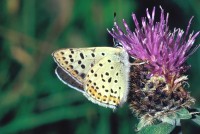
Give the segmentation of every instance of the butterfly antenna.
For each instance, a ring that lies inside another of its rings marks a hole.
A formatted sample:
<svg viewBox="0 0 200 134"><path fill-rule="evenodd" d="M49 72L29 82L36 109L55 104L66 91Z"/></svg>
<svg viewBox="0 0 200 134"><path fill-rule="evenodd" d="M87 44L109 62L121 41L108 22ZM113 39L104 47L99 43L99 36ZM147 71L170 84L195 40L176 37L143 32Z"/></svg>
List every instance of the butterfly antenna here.
<svg viewBox="0 0 200 134"><path fill-rule="evenodd" d="M116 12L114 12L114 23L116 23Z"/></svg>
<svg viewBox="0 0 200 134"><path fill-rule="evenodd" d="M123 47L119 42L119 41L114 38L113 39L114 47ZM114 14L114 18L113 23L114 21L113 25L113 29L112 27L113 31L116 24L116 17L117 15L115 11Z"/></svg>

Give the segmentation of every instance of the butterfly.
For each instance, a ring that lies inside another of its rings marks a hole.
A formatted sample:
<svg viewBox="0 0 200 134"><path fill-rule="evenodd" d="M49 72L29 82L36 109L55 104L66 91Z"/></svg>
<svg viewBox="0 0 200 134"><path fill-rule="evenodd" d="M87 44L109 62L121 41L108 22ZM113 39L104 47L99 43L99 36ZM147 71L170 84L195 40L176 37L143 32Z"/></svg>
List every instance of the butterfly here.
<svg viewBox="0 0 200 134"><path fill-rule="evenodd" d="M55 71L56 74L61 81L65 84L73 88L82 93L89 100L96 104L106 107L114 109L122 105L126 102L128 93L129 81L129 72L130 66L128 53L124 48L120 47L91 47L87 48L67 48L58 50L51 54L58 66Z"/></svg>

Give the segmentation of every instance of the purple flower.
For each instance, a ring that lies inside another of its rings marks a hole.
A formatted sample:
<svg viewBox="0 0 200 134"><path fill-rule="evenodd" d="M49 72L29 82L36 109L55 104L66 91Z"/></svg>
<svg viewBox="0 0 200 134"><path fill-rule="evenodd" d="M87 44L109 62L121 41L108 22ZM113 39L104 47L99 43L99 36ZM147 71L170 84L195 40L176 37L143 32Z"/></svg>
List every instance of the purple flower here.
<svg viewBox="0 0 200 134"><path fill-rule="evenodd" d="M194 53L200 45L193 46L195 39L199 34L199 32L194 34L193 32L188 36L190 26L193 16L190 20L185 33L180 28L176 29L176 27L173 32L170 31L168 25L168 20L169 14L164 15L164 11L161 7L160 22L154 22L155 12L155 6L150 16L148 9L146 11L147 17L148 18L144 17L140 20L142 21L141 27L139 24L135 14L131 14L136 28L134 32L130 30L125 20L122 21L127 32L123 32L116 22L114 23L114 27L112 31L108 31L117 41L123 45L123 46L131 56L139 60L148 62L146 66L153 75L163 75L166 77L172 77L174 76L179 77L181 72L188 69L187 68L184 63L190 55Z"/></svg>

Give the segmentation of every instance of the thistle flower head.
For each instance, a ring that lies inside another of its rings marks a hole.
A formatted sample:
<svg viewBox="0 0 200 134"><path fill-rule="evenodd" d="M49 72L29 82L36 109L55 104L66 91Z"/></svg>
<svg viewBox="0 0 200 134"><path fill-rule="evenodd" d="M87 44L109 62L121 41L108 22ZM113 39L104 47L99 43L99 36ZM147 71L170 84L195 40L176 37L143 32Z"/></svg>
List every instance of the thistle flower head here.
<svg viewBox="0 0 200 134"><path fill-rule="evenodd" d="M189 56L195 52L200 45L193 46L195 39L199 34L199 32L189 34L190 25L193 17L190 20L185 32L179 28L175 28L172 32L169 30L168 23L168 14L164 15L164 11L161 7L160 20L157 22L155 22L155 9L154 7L151 16L147 8L146 12L147 16L141 19L141 26L137 19L135 14L131 14L135 25L135 30L132 32L129 28L125 20L122 21L127 32L123 32L116 22L114 23L114 27L112 31L108 31L123 47L129 54L132 57L136 59L133 63L146 63L144 64L131 64L129 76L130 76L129 95L128 95L130 107L139 118L140 116L143 126L148 125L155 119L160 121L165 122L171 117L170 114L174 113L182 108L190 108L191 105L194 104L195 99L191 97L189 92L185 91L187 82L187 77L184 73L188 68L185 63Z"/></svg>
<svg viewBox="0 0 200 134"><path fill-rule="evenodd" d="M154 17L155 19L155 6L150 16L148 9L146 11L147 17L143 17L141 21L142 21L141 26L140 26L135 14L131 14L136 28L134 32L130 30L125 20L122 21L127 32L123 32L116 22L114 23L114 27L112 31L108 31L127 51L131 56L137 59L148 62L147 67L150 71L152 75L162 75L168 77L174 76L179 77L181 71L187 70L187 66L184 65L184 63L189 56L196 51L200 45L193 46L195 39L199 34L199 32L189 34L188 38L188 34L191 22L193 17L190 19L189 23L185 32L179 28L175 28L173 32L170 31L168 25L168 13L165 17L164 11L161 7L161 11L160 18L159 22L155 22Z"/></svg>

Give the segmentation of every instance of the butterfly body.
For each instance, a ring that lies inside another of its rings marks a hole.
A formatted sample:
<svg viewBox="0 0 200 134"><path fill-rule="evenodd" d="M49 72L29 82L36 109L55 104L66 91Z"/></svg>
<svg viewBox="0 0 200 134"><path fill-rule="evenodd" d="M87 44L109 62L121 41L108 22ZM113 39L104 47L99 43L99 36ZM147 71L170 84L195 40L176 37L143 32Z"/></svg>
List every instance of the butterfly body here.
<svg viewBox="0 0 200 134"><path fill-rule="evenodd" d="M61 49L56 51L52 54L56 63L58 64L58 68L56 69L56 73L60 80L64 82L64 83L81 92L91 101L102 106L111 108L115 109L117 106L121 105L126 101L128 92L128 78L130 65L128 60L129 58L127 53L124 49L119 47L115 48L111 47L92 47L90 48L81 48Z"/></svg>

